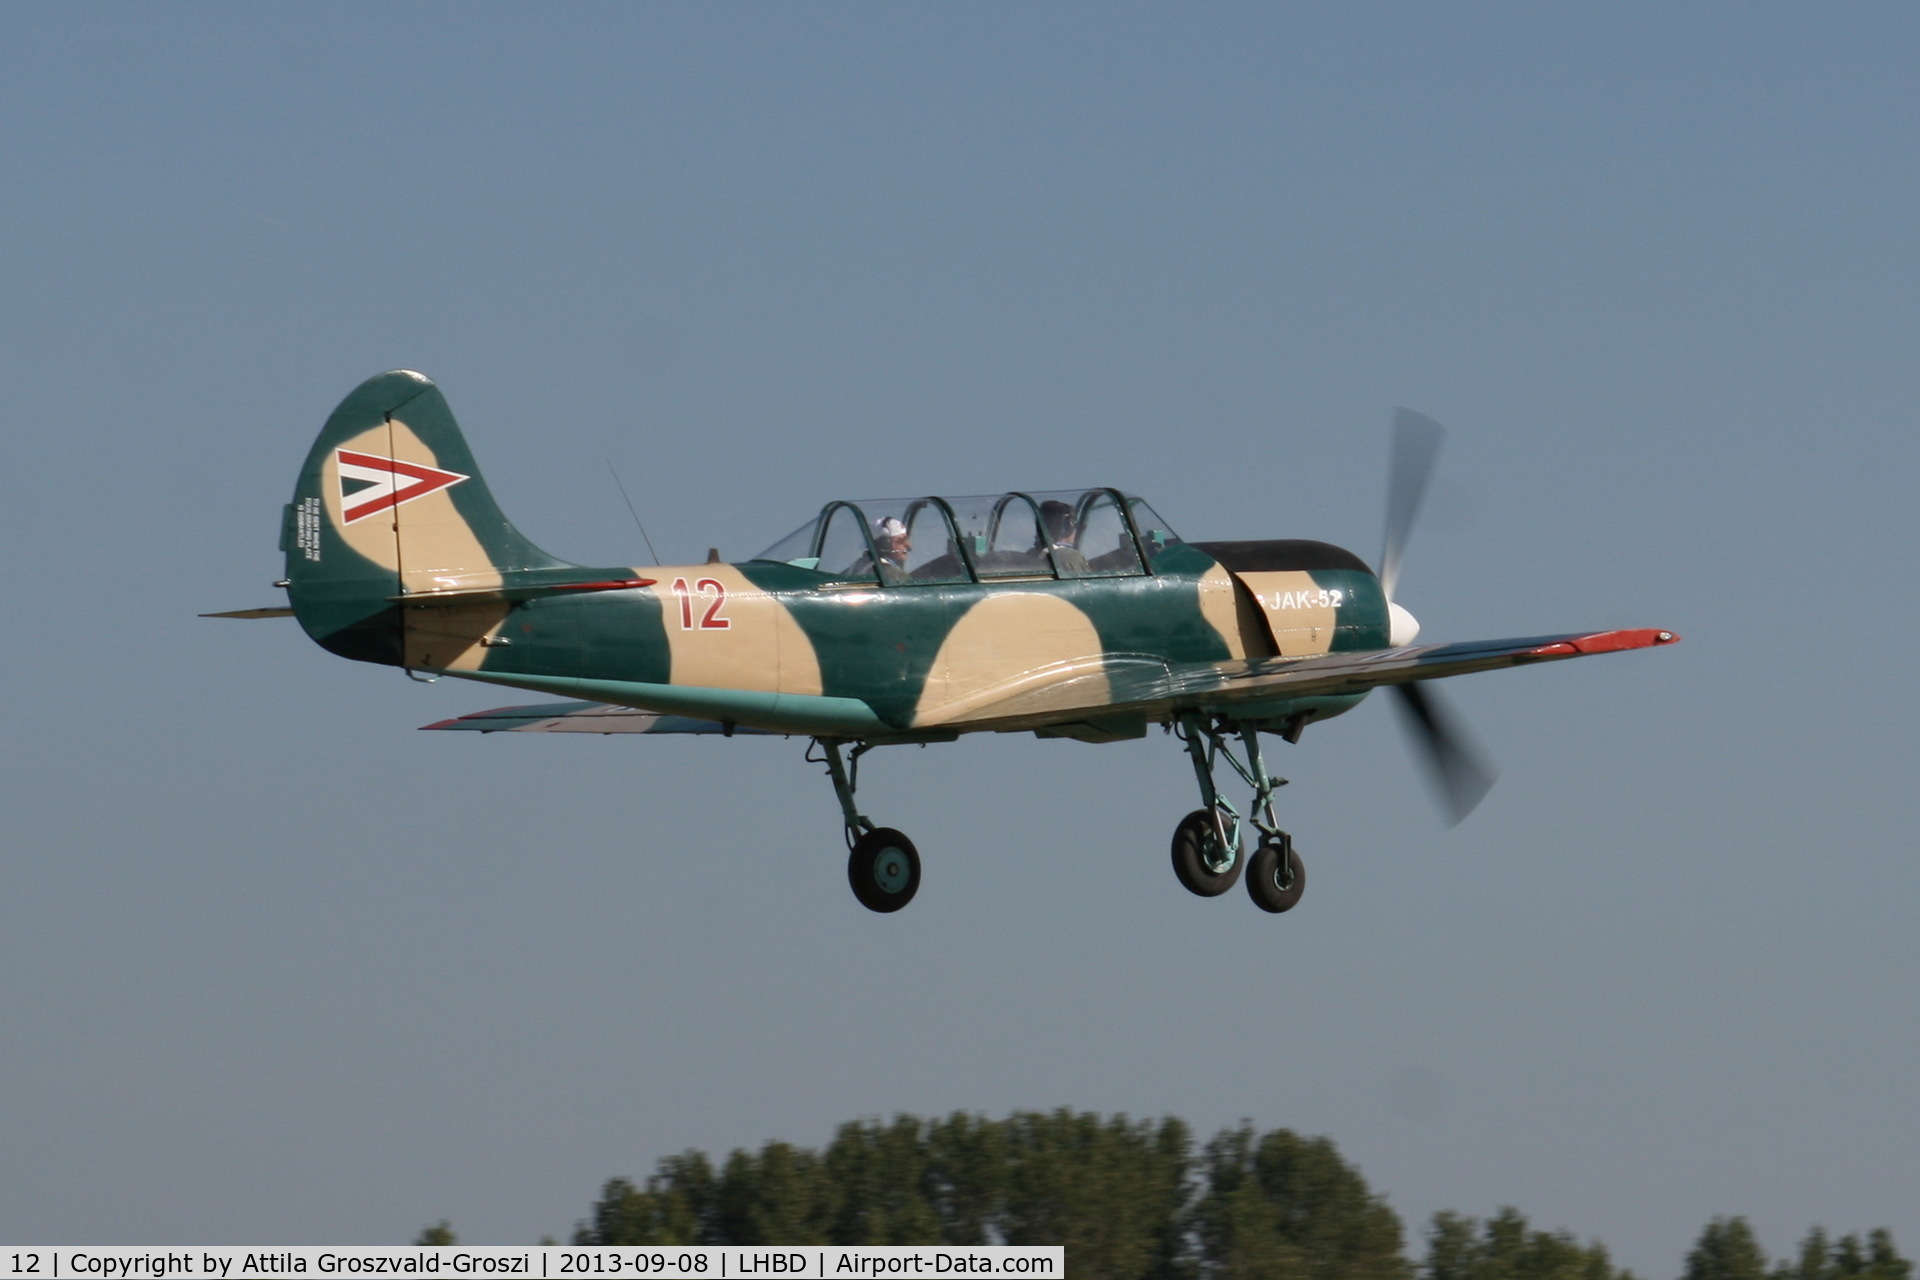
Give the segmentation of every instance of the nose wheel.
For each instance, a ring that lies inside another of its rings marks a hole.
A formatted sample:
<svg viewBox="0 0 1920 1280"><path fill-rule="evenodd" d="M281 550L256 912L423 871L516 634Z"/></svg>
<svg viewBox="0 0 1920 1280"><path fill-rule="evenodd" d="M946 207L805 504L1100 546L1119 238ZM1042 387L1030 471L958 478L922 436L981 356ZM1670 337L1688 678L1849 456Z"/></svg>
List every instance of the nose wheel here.
<svg viewBox="0 0 1920 1280"><path fill-rule="evenodd" d="M1186 816L1175 829L1171 849L1174 872L1182 885L1197 896L1212 897L1228 892L1244 873L1248 891L1255 904L1268 913L1283 913L1297 904L1305 888L1304 869L1287 833L1278 828L1273 809L1273 793L1287 782L1267 773L1257 727L1188 713L1175 721L1173 727L1188 751L1200 788L1203 807ZM1220 760L1225 760L1255 791L1249 815L1246 820L1218 790L1214 774ZM1242 821L1256 829L1260 840L1252 858L1243 858ZM1244 749L1245 762L1232 749L1231 734L1237 734Z"/></svg>

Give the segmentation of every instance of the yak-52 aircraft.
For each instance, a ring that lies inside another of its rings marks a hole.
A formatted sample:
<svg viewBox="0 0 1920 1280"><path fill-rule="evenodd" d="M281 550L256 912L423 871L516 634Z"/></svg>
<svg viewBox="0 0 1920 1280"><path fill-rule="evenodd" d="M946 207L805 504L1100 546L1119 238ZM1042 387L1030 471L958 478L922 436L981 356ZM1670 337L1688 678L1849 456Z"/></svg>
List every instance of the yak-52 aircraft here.
<svg viewBox="0 0 1920 1280"><path fill-rule="evenodd" d="M855 805L858 759L877 745L944 742L971 731L1019 732L1098 743L1141 737L1160 724L1186 746L1202 802L1175 827L1171 854L1178 880L1195 895L1218 896L1242 877L1258 907L1283 913L1301 898L1305 871L1276 815L1261 735L1297 742L1305 726L1349 711L1377 686L1392 686L1457 822L1493 780L1422 683L1440 677L1676 642L1668 630L1622 630L1416 646L1417 622L1393 597L1402 548L1438 451L1440 427L1403 409L1397 416L1386 541L1378 576L1350 551L1316 541L1185 542L1141 498L1113 489L828 503L814 519L754 558L679 566L586 568L553 558L525 539L497 508L438 387L419 373L397 370L367 380L337 407L310 451L280 531L289 606L207 616L293 616L319 645L343 657L573 699L484 711L424 727L439 730L807 736L809 760L825 765L843 813L853 894L871 911L898 911L920 886L921 858L906 835L874 823ZM1222 760L1254 791L1245 818L1215 785ZM1252 857L1243 857L1245 825L1258 833Z"/></svg>

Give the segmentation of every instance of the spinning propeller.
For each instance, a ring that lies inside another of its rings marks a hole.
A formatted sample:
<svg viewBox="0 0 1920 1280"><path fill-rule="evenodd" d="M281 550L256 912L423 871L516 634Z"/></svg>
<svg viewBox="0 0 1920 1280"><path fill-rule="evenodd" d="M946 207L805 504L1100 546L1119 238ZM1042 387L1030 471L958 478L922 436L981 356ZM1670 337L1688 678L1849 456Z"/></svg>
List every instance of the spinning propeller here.
<svg viewBox="0 0 1920 1280"><path fill-rule="evenodd" d="M1378 577L1389 605L1391 646L1412 645L1420 629L1417 620L1394 600L1404 547L1437 461L1445 430L1433 419L1406 409L1395 409L1384 544ZM1497 776L1438 693L1428 689L1420 681L1392 685L1417 753L1427 767L1452 825L1464 819L1488 792Z"/></svg>

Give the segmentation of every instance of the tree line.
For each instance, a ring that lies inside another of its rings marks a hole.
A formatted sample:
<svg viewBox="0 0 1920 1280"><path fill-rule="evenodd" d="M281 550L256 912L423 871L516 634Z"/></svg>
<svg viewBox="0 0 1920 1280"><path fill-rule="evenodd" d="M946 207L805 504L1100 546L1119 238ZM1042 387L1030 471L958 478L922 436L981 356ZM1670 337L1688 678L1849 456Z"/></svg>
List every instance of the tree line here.
<svg viewBox="0 0 1920 1280"><path fill-rule="evenodd" d="M1244 1125L1222 1131L1197 1149L1185 1123L1175 1118L1141 1121L1061 1110L991 1119L965 1114L844 1124L823 1151L770 1141L757 1151L735 1150L719 1165L697 1149L662 1159L643 1183L611 1178L572 1237L580 1245L678 1245L1061 1244L1074 1280L1634 1280L1598 1242L1535 1228L1513 1207L1482 1220L1450 1212L1435 1213L1424 1234L1424 1258L1409 1256L1400 1218L1326 1139ZM1681 1280L1914 1280L1913 1268L1884 1229L1833 1238L1816 1226L1792 1257L1770 1262L1744 1218L1713 1218L1685 1259ZM419 1244L454 1242L444 1221L422 1233Z"/></svg>

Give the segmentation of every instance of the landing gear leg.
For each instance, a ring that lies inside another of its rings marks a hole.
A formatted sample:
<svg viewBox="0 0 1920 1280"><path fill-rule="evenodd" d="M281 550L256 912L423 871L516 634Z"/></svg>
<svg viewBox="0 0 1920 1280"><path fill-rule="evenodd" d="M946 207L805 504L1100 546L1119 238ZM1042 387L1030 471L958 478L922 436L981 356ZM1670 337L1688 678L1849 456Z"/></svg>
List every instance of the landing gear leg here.
<svg viewBox="0 0 1920 1280"><path fill-rule="evenodd" d="M921 874L919 854L910 840L896 829L878 828L858 810L855 800L859 759L872 745L858 742L844 761L841 752L841 739L815 739L823 754L818 758L809 753L808 760L826 765L843 813L845 836L849 849L848 880L856 899L870 910L882 913L896 912L912 900L919 886Z"/></svg>
<svg viewBox="0 0 1920 1280"><path fill-rule="evenodd" d="M1190 756L1201 793L1202 808L1187 815L1175 829L1171 850L1173 868L1180 883L1195 895L1211 897L1227 892L1238 880L1242 871L1240 816L1218 792L1213 777L1218 737L1199 716L1183 717L1176 728Z"/></svg>
<svg viewBox="0 0 1920 1280"><path fill-rule="evenodd" d="M843 812L848 844L852 845L861 835L873 829L873 823L858 811L854 798L857 785L857 771L859 759L869 748L866 744L857 744L853 749L850 769L841 756L842 741L835 739L815 739L813 745L822 748L823 757L815 757L810 750L807 756L809 762L826 764L838 800Z"/></svg>
<svg viewBox="0 0 1920 1280"><path fill-rule="evenodd" d="M1277 825L1272 796L1287 780L1273 777L1266 769L1258 729L1190 713L1176 720L1174 728L1190 755L1205 807L1187 816L1176 829L1172 849L1174 869L1182 884L1197 895L1215 896L1232 887L1245 865L1249 894L1264 911L1283 912L1297 903L1304 888L1304 872L1289 835ZM1255 791L1246 819L1218 791L1213 772L1223 758ZM1243 820L1259 833L1258 847L1251 859L1241 859ZM1236 733L1245 752L1245 763L1234 753L1230 739Z"/></svg>
<svg viewBox="0 0 1920 1280"><path fill-rule="evenodd" d="M1292 844L1291 836L1279 828L1273 813L1272 796L1277 787L1285 784L1285 779L1275 779L1266 771L1257 729L1243 724L1240 731L1249 764L1242 772L1255 789L1254 822L1262 834L1262 839L1248 865L1246 884L1254 904L1269 913L1282 913L1297 905L1305 889L1304 867Z"/></svg>

